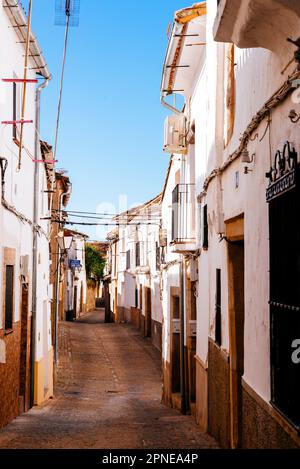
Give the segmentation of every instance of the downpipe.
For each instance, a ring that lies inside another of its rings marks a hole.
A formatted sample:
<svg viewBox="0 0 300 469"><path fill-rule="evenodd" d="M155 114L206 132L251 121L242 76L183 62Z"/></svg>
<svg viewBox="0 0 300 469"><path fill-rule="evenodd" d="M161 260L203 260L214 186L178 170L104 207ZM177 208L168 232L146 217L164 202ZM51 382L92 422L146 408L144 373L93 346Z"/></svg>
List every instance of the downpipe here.
<svg viewBox="0 0 300 469"><path fill-rule="evenodd" d="M56 263L56 268L55 291L55 306L54 329L55 342L54 347L54 360L56 366L58 362L58 334L59 312L59 303L60 283L61 271L62 253L60 248L58 245L58 249ZM62 222L62 213L63 201L64 197L70 194L71 185L70 184L68 190L60 195L59 200L59 221ZM59 225L59 229L61 229L61 222Z"/></svg>
<svg viewBox="0 0 300 469"><path fill-rule="evenodd" d="M38 234L35 228L33 231L33 246L32 269L32 306L31 329L30 356L30 406L34 407L35 381L35 369L36 347L36 334L37 312L37 280L38 274L37 270L38 256ZM40 105L41 91L48 86L48 84L52 77L50 76L42 83L39 86L36 90L35 102L36 112L35 137L35 156L37 160L39 160L40 148ZM33 206L33 224L34 228L38 224L39 218L39 168L38 163L35 163L34 170L34 183Z"/></svg>
<svg viewBox="0 0 300 469"><path fill-rule="evenodd" d="M161 105L177 115L182 115L182 112L178 110L178 109L166 102L164 97L162 95L161 97Z"/></svg>
<svg viewBox="0 0 300 469"><path fill-rule="evenodd" d="M180 337L180 377L181 399L181 410L182 414L186 415L188 408L187 403L186 382L186 378L185 373L186 375L185 364L185 317L186 313L185 308L185 284L184 280L185 270L185 262L184 257L182 254L180 264L180 315L181 325L180 332L181 330Z"/></svg>

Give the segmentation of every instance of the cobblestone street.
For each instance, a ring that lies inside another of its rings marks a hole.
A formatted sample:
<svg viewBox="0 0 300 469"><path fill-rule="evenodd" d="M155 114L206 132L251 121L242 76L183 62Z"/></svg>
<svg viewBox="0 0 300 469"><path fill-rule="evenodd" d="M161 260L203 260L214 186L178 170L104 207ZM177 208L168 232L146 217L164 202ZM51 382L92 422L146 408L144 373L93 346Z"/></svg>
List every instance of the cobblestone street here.
<svg viewBox="0 0 300 469"><path fill-rule="evenodd" d="M167 448L213 448L217 446L213 439L199 431L191 416L183 416L161 404L161 378L160 355L147 339L143 339L138 331L129 325L103 324L103 311L98 311L86 315L80 321L72 323L61 323L60 328L60 361L56 387L55 398L42 407L37 407L18 418L0 432L0 448Z"/></svg>

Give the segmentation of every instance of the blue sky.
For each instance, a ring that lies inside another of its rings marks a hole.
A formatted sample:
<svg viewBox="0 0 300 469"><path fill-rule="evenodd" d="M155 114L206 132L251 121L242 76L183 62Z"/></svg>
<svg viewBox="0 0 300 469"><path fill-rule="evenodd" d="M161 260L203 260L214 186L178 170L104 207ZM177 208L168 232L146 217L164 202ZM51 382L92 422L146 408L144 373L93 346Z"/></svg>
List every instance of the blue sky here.
<svg viewBox="0 0 300 469"><path fill-rule="evenodd" d="M167 25L172 21L174 11L192 4L183 0L153 0L146 2L132 0L122 1L81 0L80 23L79 28L71 28L66 71L58 153L58 167L67 169L73 185L73 192L69 208L73 210L96 211L99 204L110 203L119 208L119 194L127 195L129 207L147 200L161 192L169 157L162 152L163 138L163 123L167 112L160 106L160 84L162 67L167 45ZM41 136L51 144L54 138L64 33L64 27L55 26L55 0L34 0L33 5L33 15L32 26L42 48L53 77L48 89L43 92L42 108ZM97 238L96 228L81 228L93 238Z"/></svg>

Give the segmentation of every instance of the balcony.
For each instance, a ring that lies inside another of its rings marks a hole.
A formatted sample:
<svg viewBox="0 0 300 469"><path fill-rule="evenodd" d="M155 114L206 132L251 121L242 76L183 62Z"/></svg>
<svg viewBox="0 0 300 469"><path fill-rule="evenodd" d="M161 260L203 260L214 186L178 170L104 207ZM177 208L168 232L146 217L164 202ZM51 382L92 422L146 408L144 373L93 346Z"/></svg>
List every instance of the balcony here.
<svg viewBox="0 0 300 469"><path fill-rule="evenodd" d="M289 53L294 50L292 45L287 42L287 37L298 38L299 34L300 2L293 0L218 0L218 7L214 27L214 37L217 42L222 42L233 43L240 48L251 48L260 47L268 49L278 54Z"/></svg>
<svg viewBox="0 0 300 469"><path fill-rule="evenodd" d="M195 184L178 184L173 191L172 196L172 234L171 249L173 253L187 254L196 251L195 220L195 205L196 201L195 194Z"/></svg>

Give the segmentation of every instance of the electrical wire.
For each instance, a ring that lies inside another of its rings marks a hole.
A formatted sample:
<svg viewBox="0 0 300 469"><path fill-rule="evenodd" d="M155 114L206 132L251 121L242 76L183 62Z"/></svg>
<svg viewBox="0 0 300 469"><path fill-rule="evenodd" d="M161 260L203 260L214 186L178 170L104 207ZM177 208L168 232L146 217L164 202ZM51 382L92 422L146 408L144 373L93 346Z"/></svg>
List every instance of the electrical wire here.
<svg viewBox="0 0 300 469"><path fill-rule="evenodd" d="M51 219L50 221L53 223L63 224L70 225L92 226L113 226L117 227L122 226L148 226L155 225L159 226L161 224L157 223L148 222L150 223L143 222L139 223L116 223L118 222L112 223L113 222L93 223L81 222L66 220L59 220Z"/></svg>
<svg viewBox="0 0 300 469"><path fill-rule="evenodd" d="M24 79L23 86L22 105L21 118L22 124L21 122L20 142L18 160L18 165L17 170L20 171L21 167L22 154L22 150L23 134L24 126L23 122L25 119L26 101L27 87L28 65L28 61L30 46L31 27L32 9L32 1L34 0L29 0L29 8L27 24L27 32L25 52L24 67Z"/></svg>
<svg viewBox="0 0 300 469"><path fill-rule="evenodd" d="M122 218L120 217L132 216L136 217L128 212L125 212L125 214L119 215L115 213L97 212L87 212L83 211L67 210L63 210L53 209L54 212L59 212L61 211L65 213L72 214L92 215L101 215L117 217ZM149 216L145 214L146 215L141 215L137 217L139 218L141 218ZM152 215L154 216L158 218L160 217L157 215Z"/></svg>
<svg viewBox="0 0 300 469"><path fill-rule="evenodd" d="M67 53L68 44L69 28L70 14L66 13L67 18L66 21L65 35L64 42L63 58L62 65L61 76L60 85L59 100L58 104L57 117L55 133L54 158L54 160L56 160L57 150L58 140L60 121L61 110L63 91L65 68Z"/></svg>

